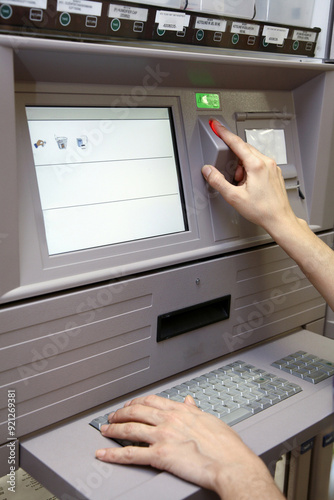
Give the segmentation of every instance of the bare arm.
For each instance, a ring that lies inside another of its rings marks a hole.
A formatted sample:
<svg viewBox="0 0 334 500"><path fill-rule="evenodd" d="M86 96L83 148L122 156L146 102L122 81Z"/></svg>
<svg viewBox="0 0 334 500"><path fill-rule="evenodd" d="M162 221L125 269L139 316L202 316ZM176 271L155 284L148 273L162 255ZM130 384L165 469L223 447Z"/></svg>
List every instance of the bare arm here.
<svg viewBox="0 0 334 500"><path fill-rule="evenodd" d="M183 403L179 403L156 396L149 396L134 400L114 414L109 416L110 425L102 426L101 433L106 436L145 442L149 443L150 447L139 447L111 448L96 451L96 456L101 460L115 463L148 465L168 471L184 479L216 492L224 500L284 500L265 465L243 442L237 433L217 418L198 409L189 395Z"/></svg>
<svg viewBox="0 0 334 500"><path fill-rule="evenodd" d="M215 189L242 215L247 219L263 227L272 237L300 267L306 276L323 296L331 308L334 309L334 252L310 230L306 222L296 217L293 212L289 203L281 171L273 160L263 155L240 138L229 131L218 122L214 120L213 125L214 130L233 151L239 159L235 177L238 182L237 186L230 184L218 170L211 166L205 165L202 170L204 176L208 183Z"/></svg>

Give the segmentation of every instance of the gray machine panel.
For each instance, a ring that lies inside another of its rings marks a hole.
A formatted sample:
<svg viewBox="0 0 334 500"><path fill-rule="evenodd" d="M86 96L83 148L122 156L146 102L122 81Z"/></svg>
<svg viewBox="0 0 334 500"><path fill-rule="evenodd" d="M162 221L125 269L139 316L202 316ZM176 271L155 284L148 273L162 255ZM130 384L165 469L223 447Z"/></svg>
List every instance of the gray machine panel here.
<svg viewBox="0 0 334 500"><path fill-rule="evenodd" d="M275 245L264 231L244 220L215 193L207 189L200 170L206 159L207 117L211 115L225 122L232 131L237 132L236 113L287 113L293 117L289 126L293 133L295 166L306 200L297 199L299 212L328 244L332 246L334 176L332 166L333 151L334 81L333 67L297 60L232 56L216 51L165 45L163 49L151 44L95 44L0 36L1 89L0 139L2 155L1 168L0 227L1 297L0 302L1 444L7 441L7 389L15 390L17 397L16 437L21 438L33 432L41 433L34 438L24 439L22 446L22 465L59 495L78 495L78 483L88 477L97 499L110 491L109 476L91 454L102 438L88 424L82 413L110 403L110 407L134 392L190 369L242 350L247 358L266 367L271 358L270 343L247 353L254 344L281 336L306 324L324 320L326 303L284 252ZM63 267L45 267L39 239L34 196L29 177L31 156L26 156L23 146L28 144L23 108L31 97L35 104L104 103L112 98L120 99L120 105L134 107L154 102L161 104L172 101L179 144L180 164L190 230L179 239L167 238L164 246L137 248L128 262L94 259L90 270L80 259L71 263L72 255ZM243 422L237 426L247 443L269 462L294 440L297 444L314 433L331 414L330 383L323 382L321 387L306 387L295 403L283 402L283 409L256 416L252 423ZM156 339L157 318L172 311L196 306L224 296L232 296L229 317L218 323L207 325L158 343ZM124 500L136 492L146 498L146 492L167 491L166 484L176 488L175 498L201 498L203 492L164 473L133 468L134 475L126 482L136 488L125 491L120 483L115 486ZM323 338L299 334L274 343L275 354L310 345L315 353L323 352ZM211 91L220 96L220 107L208 111L196 107L196 92ZM79 436L81 456L71 454L71 464L78 473L70 479L61 462L70 443L75 447ZM48 427L80 414L76 421L45 431ZM100 468L97 476L89 476L91 468ZM110 466L113 481L119 468ZM280 429L277 435L270 432L273 425ZM221 145L213 147L219 158ZM55 446L52 458L49 445ZM295 419L295 409L302 417Z"/></svg>
<svg viewBox="0 0 334 500"><path fill-rule="evenodd" d="M332 392L333 378L328 379L316 385L296 378L271 366L272 362L297 350L302 346L305 351L334 360L331 340L303 330L277 340L224 358L173 378L160 385L156 385L85 414L69 422L21 442L21 466L38 479L44 483L46 487L60 498L66 498L66 494L89 500L104 500L109 499L136 500L142 498L172 498L176 500L195 498L211 499L216 497L212 494L162 472L147 468L106 464L97 461L94 457L95 449L100 447L119 446L107 438L102 437L95 429L89 426L90 418L114 410L130 397L141 394L155 393L230 362L240 359L297 383L302 387L302 391L275 406L249 418L234 426L246 443L272 467L278 458L319 433L324 426L332 421L334 409Z"/></svg>
<svg viewBox="0 0 334 500"><path fill-rule="evenodd" d="M168 270L139 277L62 294L3 308L0 312L2 345L4 356L1 365L1 400L5 405L7 388L16 390L17 403L16 436L19 437L111 399L118 397L176 373L238 350L323 317L325 313L325 301L310 284L293 261L277 246L273 246ZM173 338L157 343L157 319L159 315L201 304L231 294L229 317L220 322L198 328ZM5 440L7 435L6 408L2 409L1 438Z"/></svg>
<svg viewBox="0 0 334 500"><path fill-rule="evenodd" d="M309 221L316 230L327 230L333 227L333 214L330 208L333 180L329 173L332 143L333 117L331 94L333 79L331 68L305 62L268 60L226 56L213 51L185 51L175 47L156 48L151 46L108 46L5 37L1 37L3 61L10 68L3 86L6 105L16 99L17 133L10 136L19 142L18 155L18 166L14 156L2 165L7 179L17 176L19 193L7 202L5 195L0 201L1 212L14 214L9 238L4 238L0 249L6 268L10 269L10 275L1 280L1 303L7 302L117 277L164 267L260 244L270 241L267 234L242 219L219 197L207 190L200 169L207 156L207 144L201 130L204 117L211 115L225 122L233 131L237 130L236 113L261 113L288 114L295 117L289 128L294 142L294 160L299 182L306 197L304 201L291 189L291 200L298 213ZM190 232L179 238L159 239L126 247L116 259L110 257L115 253L113 248L92 257L88 266L76 255L66 256L63 268L58 266L55 259L51 262L43 260L38 210L35 214L36 194L30 187L33 175L30 170L31 154L26 152L30 147L24 115L24 105L65 105L72 102L77 106L84 103L101 106L106 103L133 107L150 106L154 100L161 105L172 102L184 192ZM220 107L208 111L196 107L196 92L212 90L220 96ZM318 173L321 164L322 174Z"/></svg>

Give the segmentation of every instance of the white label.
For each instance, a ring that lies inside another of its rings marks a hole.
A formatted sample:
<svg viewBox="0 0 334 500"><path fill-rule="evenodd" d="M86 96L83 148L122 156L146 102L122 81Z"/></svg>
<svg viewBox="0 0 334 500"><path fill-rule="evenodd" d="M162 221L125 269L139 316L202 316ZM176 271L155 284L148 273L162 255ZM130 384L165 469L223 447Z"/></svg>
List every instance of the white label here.
<svg viewBox="0 0 334 500"><path fill-rule="evenodd" d="M293 40L309 42L315 42L316 40L316 33L307 31L299 30L294 30L293 35Z"/></svg>
<svg viewBox="0 0 334 500"><path fill-rule="evenodd" d="M62 12L66 12L75 14L88 15L101 16L102 4L101 2L90 1L84 0L57 0L57 11Z"/></svg>
<svg viewBox="0 0 334 500"><path fill-rule="evenodd" d="M201 29L215 31L225 32L226 30L227 21L219 19L210 18L196 17L195 29Z"/></svg>
<svg viewBox="0 0 334 500"><path fill-rule="evenodd" d="M263 34L265 37L265 42L270 44L281 45L283 44L284 40L288 37L289 29L287 28L268 26L264 26L263 30Z"/></svg>
<svg viewBox="0 0 334 500"><path fill-rule="evenodd" d="M244 23L240 22L234 22L232 23L231 32L233 33L249 35L257 36L259 33L260 26L255 24Z"/></svg>
<svg viewBox="0 0 334 500"><path fill-rule="evenodd" d="M9 1L3 2L3 4L13 5L25 7L34 8L46 9L47 7L47 0L11 0Z"/></svg>
<svg viewBox="0 0 334 500"><path fill-rule="evenodd" d="M133 7L134 6L114 5L112 4L109 6L108 17L112 18L127 19L137 21L141 21L146 22L148 15L148 9Z"/></svg>
<svg viewBox="0 0 334 500"><path fill-rule="evenodd" d="M183 13L176 12L162 11L157 11L155 22L158 23L158 29L168 31L183 31L183 28L189 26L190 16Z"/></svg>

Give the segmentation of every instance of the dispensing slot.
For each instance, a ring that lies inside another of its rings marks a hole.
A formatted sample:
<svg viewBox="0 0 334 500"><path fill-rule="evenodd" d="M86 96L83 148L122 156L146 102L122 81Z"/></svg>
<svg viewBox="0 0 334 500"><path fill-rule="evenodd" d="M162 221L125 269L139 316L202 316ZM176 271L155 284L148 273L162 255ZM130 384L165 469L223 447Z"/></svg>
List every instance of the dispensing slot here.
<svg viewBox="0 0 334 500"><path fill-rule="evenodd" d="M202 327L225 320L229 318L231 295L226 296L193 306L164 314L158 316L157 337L157 342L165 340L182 334Z"/></svg>

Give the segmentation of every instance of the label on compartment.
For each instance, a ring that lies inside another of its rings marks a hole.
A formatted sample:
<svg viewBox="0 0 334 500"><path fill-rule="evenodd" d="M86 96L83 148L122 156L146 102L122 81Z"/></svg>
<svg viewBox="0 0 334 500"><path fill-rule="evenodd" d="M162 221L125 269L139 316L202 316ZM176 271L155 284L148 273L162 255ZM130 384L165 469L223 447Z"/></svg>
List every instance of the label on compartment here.
<svg viewBox="0 0 334 500"><path fill-rule="evenodd" d="M269 44L281 45L283 44L285 39L288 37L289 29L287 28L278 27L274 26L264 26L263 30L263 34L265 38L265 42Z"/></svg>
<svg viewBox="0 0 334 500"><path fill-rule="evenodd" d="M259 25L249 23L241 22L233 22L231 28L231 33L233 33L245 35L258 36L260 27Z"/></svg>
<svg viewBox="0 0 334 500"><path fill-rule="evenodd" d="M140 21L145 22L147 21L148 13L148 9L135 7L136 6L129 6L112 4L109 6L108 17L112 18L125 19L136 21Z"/></svg>
<svg viewBox="0 0 334 500"><path fill-rule="evenodd" d="M11 5L25 7L29 8L33 8L46 9L47 7L47 0L11 0L9 1L1 2L2 5Z"/></svg>
<svg viewBox="0 0 334 500"><path fill-rule="evenodd" d="M64 12L83 15L88 15L101 16L102 7L102 3L93 1L85 0L57 0L57 12Z"/></svg>
<svg viewBox="0 0 334 500"><path fill-rule="evenodd" d="M317 33L308 31L300 30L294 30L292 38L294 40L306 42L312 42L312 43L316 41L316 34Z"/></svg>
<svg viewBox="0 0 334 500"><path fill-rule="evenodd" d="M195 29L201 29L205 30L216 31L225 32L226 30L227 21L225 20L212 18L196 17Z"/></svg>
<svg viewBox="0 0 334 500"><path fill-rule="evenodd" d="M183 31L184 27L189 27L190 15L185 14L177 12L163 11L157 11L155 22L158 23L158 29L168 31Z"/></svg>

